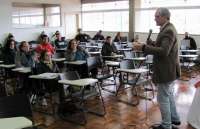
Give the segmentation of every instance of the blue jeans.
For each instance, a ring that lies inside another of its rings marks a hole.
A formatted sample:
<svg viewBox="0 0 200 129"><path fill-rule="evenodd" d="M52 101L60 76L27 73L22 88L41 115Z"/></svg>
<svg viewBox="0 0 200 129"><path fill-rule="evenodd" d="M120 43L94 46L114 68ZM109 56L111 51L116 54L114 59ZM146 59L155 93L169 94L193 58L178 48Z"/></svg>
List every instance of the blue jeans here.
<svg viewBox="0 0 200 129"><path fill-rule="evenodd" d="M162 119L162 123L161 123L163 127L167 129L171 129L172 127L171 122L174 121L180 121L180 119L177 112L175 103L174 98L174 90L173 88L174 82L170 82L166 83L161 83L157 84L158 88L157 100L159 105L160 110Z"/></svg>

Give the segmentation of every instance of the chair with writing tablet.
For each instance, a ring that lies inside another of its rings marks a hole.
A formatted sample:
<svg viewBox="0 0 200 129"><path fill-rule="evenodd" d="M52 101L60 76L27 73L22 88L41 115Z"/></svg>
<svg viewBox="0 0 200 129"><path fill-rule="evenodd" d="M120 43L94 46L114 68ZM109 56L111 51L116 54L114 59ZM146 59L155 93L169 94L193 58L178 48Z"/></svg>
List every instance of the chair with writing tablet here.
<svg viewBox="0 0 200 129"><path fill-rule="evenodd" d="M153 89L148 88L146 87L147 83L150 84L149 81L150 83L149 79L142 75L148 74L149 70L147 69L139 68L135 68L133 62L130 60L122 60L120 63L120 68L118 69L117 70L118 73L120 73L120 85L117 92L116 96L118 96L120 92L121 91L128 88L131 88L131 92L133 96L137 96L131 100L125 100L118 97L120 102L126 103L126 104L134 106L139 104L139 97L141 97L149 100L153 98L146 97L148 96L142 96L144 95L139 93L141 92L138 92L138 88L143 88L146 93L146 91L150 91L154 92ZM154 98L154 93L153 96ZM127 85L129 86L126 86Z"/></svg>
<svg viewBox="0 0 200 129"><path fill-rule="evenodd" d="M31 106L29 100L29 99L26 95L18 94L18 95L2 97L0 99L0 122L4 119L4 122L12 122L12 121L12 120L16 120L16 122L13 121L14 123L16 124L9 123L12 125L5 125L6 127L9 126L11 129L11 126L17 128L26 128L28 127L32 129L36 129L39 124L35 123L34 123L33 119ZM0 129L2 125L3 126L1 123L0 127ZM9 118L7 119L4 118Z"/></svg>
<svg viewBox="0 0 200 129"><path fill-rule="evenodd" d="M70 71L63 73L60 75L61 80L59 80L59 83L63 84L63 87L68 87L67 89L69 90L68 97L66 98L63 97L61 100L63 101L61 102L72 102L76 104L77 105L73 107L76 108L80 111L80 113L78 113L83 115L78 118L81 118L82 121L75 121L66 117L62 118L75 123L83 125L84 125L87 123L86 114L84 113L88 112L99 116L104 116L106 112L103 98L101 94L100 85L99 87L98 81L97 79L89 78L80 79L80 78L77 73L78 72L73 71ZM94 99L96 99L97 95L100 98L101 104L94 104ZM86 104L90 102L91 102L92 105L88 105ZM77 114L73 114L74 117ZM89 101L89 100L93 100L93 101ZM65 89L67 88L62 88ZM70 87L72 88L69 88ZM100 110L102 111L99 111Z"/></svg>
<svg viewBox="0 0 200 129"><path fill-rule="evenodd" d="M99 82L102 89L111 93L116 93L117 89L115 76L114 65L113 67L113 71L112 75L109 71L105 71L103 66L102 68L101 66L101 69L103 69L101 73L97 72L95 76L94 74L93 76L92 71L97 70L100 65L103 65L103 61L102 61L101 57L97 57L97 56L95 57L91 57L87 58L87 62L88 74L92 77L98 79L98 83ZM109 80L111 81L112 78L113 79L113 83L106 83L104 82ZM108 87L108 86L112 86L113 87ZM114 90L113 88L114 86Z"/></svg>

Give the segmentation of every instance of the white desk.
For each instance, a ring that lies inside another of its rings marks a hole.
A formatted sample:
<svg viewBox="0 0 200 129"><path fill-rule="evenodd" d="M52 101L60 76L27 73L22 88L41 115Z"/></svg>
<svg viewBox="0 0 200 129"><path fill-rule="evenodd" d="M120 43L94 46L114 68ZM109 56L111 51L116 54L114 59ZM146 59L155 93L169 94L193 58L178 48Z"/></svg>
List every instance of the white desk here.
<svg viewBox="0 0 200 129"><path fill-rule="evenodd" d="M140 74L149 72L149 70L147 69L140 68L136 69L116 69L117 71L122 72L130 73L135 74Z"/></svg>
<svg viewBox="0 0 200 129"><path fill-rule="evenodd" d="M91 55L100 55L102 53L99 51L95 51L97 52L87 52Z"/></svg>
<svg viewBox="0 0 200 129"><path fill-rule="evenodd" d="M187 119L188 123L192 126L197 129L200 129L200 113L199 109L200 105L200 87L198 88L197 89L195 93L195 96L194 96L192 104L189 110L188 116Z"/></svg>
<svg viewBox="0 0 200 129"><path fill-rule="evenodd" d="M86 64L86 61L78 60L80 61L67 61L63 62L66 64L75 65L81 65Z"/></svg>
<svg viewBox="0 0 200 129"><path fill-rule="evenodd" d="M199 50L180 50L180 52L187 52L191 53L195 52L199 52Z"/></svg>
<svg viewBox="0 0 200 129"><path fill-rule="evenodd" d="M199 56L195 54L196 55L190 54L188 55L179 55L179 57L190 58L197 58Z"/></svg>
<svg viewBox="0 0 200 129"><path fill-rule="evenodd" d="M145 61L147 59L144 57L137 57L133 58L125 58L123 59L128 60L141 61Z"/></svg>
<svg viewBox="0 0 200 129"><path fill-rule="evenodd" d="M32 126L32 121L31 121L28 119L24 117L13 117L11 118L4 118L0 119L0 129L20 129L30 127Z"/></svg>
<svg viewBox="0 0 200 129"><path fill-rule="evenodd" d="M62 62L66 60L65 58L52 58L52 61L57 62Z"/></svg>
<svg viewBox="0 0 200 129"><path fill-rule="evenodd" d="M31 68L29 67L18 67L20 68L15 68L11 70L17 72L22 73L30 73L31 72Z"/></svg>
<svg viewBox="0 0 200 129"><path fill-rule="evenodd" d="M84 47L89 48L98 48L98 46L87 46L87 45Z"/></svg>
<svg viewBox="0 0 200 129"><path fill-rule="evenodd" d="M87 112L95 114L99 116L104 116L106 112L105 109L103 98L101 94L100 86L98 85L97 85L98 89L98 93L97 91L93 91L88 94L85 93L85 89L86 89L85 87L89 85L93 86L95 86L90 84L96 84L98 83L98 80L97 79L89 78L83 78L85 79L71 80L59 80L58 82L62 84L67 85L76 86L82 89L83 90L80 90L81 94L76 97L78 97L80 101L78 107L83 110L80 110L84 112L83 114L84 116L83 118L85 122L84 125L87 122L85 115L86 110ZM93 95L97 96L97 94L100 98L101 103L102 103L101 105L103 109L103 112L96 111L93 109L91 108L90 110L89 108L84 105L86 105L85 103L86 101L84 100L91 96L95 96ZM75 98L75 95L71 95L74 96Z"/></svg>
<svg viewBox="0 0 200 129"><path fill-rule="evenodd" d="M135 88L135 86L144 86L148 83L149 83L149 80L147 79L140 79L141 74L146 73L150 72L149 71L148 69L144 69L140 68L138 69L117 69L118 72L120 72L120 76L121 76L121 73L133 74L137 76L133 79L129 79L127 74L127 79L125 80L121 79L124 77L120 77L120 83L121 83L119 86L118 90L117 89L117 93L116 97L118 95L118 91L120 88L121 90L122 85L121 84L123 84L127 84L131 86L127 88ZM119 101L132 106L135 106L139 104L139 100L137 99L133 101L134 100L129 101L128 99L128 101L123 99L118 98L118 102ZM150 99L148 100L152 99L147 97L147 96L140 95L140 94L136 92L136 94L134 95L141 97L145 98L146 99ZM134 89L135 91L137 90L135 89ZM124 88L125 89L128 87ZM145 88L147 87L143 87ZM152 90L153 92L153 89ZM154 95L153 96L154 98Z"/></svg>
<svg viewBox="0 0 200 129"><path fill-rule="evenodd" d="M117 49L120 51L132 51L132 48L120 48L122 49Z"/></svg>
<svg viewBox="0 0 200 129"><path fill-rule="evenodd" d="M56 79L58 77L60 73L41 73L43 74L34 75L30 75L29 78L36 79L40 79L49 80Z"/></svg>
<svg viewBox="0 0 200 129"><path fill-rule="evenodd" d="M81 86L85 86L95 83L99 82L98 81L97 79L89 78L83 78L85 79L71 80L59 80L58 82L62 84L68 85Z"/></svg>
<svg viewBox="0 0 200 129"><path fill-rule="evenodd" d="M121 49L117 49L120 51L132 51L132 48L119 48Z"/></svg>
<svg viewBox="0 0 200 129"><path fill-rule="evenodd" d="M122 58L124 56L122 55L114 55L112 56L101 56L104 58L114 58L112 59L118 58Z"/></svg>
<svg viewBox="0 0 200 129"><path fill-rule="evenodd" d="M0 64L0 67L5 68L13 68L17 65L13 64Z"/></svg>
<svg viewBox="0 0 200 129"><path fill-rule="evenodd" d="M120 66L120 62L112 61L105 61L105 64L108 66L112 66L110 67L115 66L117 67Z"/></svg>

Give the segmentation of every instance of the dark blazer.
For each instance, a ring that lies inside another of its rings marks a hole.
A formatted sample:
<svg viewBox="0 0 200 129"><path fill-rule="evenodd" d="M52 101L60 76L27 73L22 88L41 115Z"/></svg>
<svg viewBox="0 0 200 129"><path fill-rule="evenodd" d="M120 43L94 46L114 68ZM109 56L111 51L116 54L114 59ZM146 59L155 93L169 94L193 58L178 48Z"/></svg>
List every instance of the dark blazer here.
<svg viewBox="0 0 200 129"><path fill-rule="evenodd" d="M146 44L143 48L143 51L147 54L152 54L154 55L153 62L153 78L152 78L154 83L165 83L173 81L179 77L180 75L180 70L178 52L177 33L175 28L171 23L167 23L161 30L157 37L155 44L155 46L147 45Z"/></svg>
<svg viewBox="0 0 200 129"><path fill-rule="evenodd" d="M4 64L15 64L15 62L16 50L14 49L4 49L3 52L3 58Z"/></svg>
<svg viewBox="0 0 200 129"><path fill-rule="evenodd" d="M111 54L112 52L117 53L117 50L114 44L110 45L110 44L105 42L103 46L102 45L102 49L101 52L102 56L111 56Z"/></svg>

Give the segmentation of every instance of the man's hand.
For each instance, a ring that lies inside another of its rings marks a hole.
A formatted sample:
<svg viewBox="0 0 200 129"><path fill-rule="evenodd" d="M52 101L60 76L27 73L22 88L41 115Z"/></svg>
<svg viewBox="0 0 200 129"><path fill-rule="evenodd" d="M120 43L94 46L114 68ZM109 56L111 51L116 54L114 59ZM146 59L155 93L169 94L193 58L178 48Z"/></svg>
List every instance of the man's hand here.
<svg viewBox="0 0 200 129"><path fill-rule="evenodd" d="M142 51L142 48L144 44L142 43L137 42L133 42L133 49L138 51Z"/></svg>
<svg viewBox="0 0 200 129"><path fill-rule="evenodd" d="M155 41L152 40L150 39L146 41L147 46L148 45L155 46Z"/></svg>

